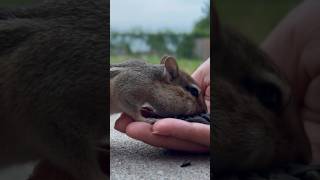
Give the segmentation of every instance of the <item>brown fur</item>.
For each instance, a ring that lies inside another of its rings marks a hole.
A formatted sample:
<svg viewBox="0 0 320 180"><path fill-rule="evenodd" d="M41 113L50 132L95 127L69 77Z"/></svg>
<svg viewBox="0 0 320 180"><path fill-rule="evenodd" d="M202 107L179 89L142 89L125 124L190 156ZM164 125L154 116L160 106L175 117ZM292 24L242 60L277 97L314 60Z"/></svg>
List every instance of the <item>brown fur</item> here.
<svg viewBox="0 0 320 180"><path fill-rule="evenodd" d="M203 98L203 94L195 81L189 75L178 69L178 65L173 57L165 56L161 61L162 64L158 65L153 65L140 61L133 61L133 60L118 64L111 65L111 77L110 81L111 87L110 93L111 105L111 113L124 112L128 114L136 120L154 123L157 119L142 117L139 111L144 104L147 103L155 109L155 112L163 117L172 117L178 115L190 115L203 113L207 111ZM199 97L194 97L186 88L193 85L199 90Z"/></svg>

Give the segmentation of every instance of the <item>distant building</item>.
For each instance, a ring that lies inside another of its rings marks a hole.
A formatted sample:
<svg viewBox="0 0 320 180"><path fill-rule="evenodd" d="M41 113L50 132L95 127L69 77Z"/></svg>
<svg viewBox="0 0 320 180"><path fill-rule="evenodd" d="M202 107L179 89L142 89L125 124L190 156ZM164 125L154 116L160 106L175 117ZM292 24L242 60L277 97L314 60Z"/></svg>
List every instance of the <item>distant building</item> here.
<svg viewBox="0 0 320 180"><path fill-rule="evenodd" d="M210 58L210 39L209 37L207 38L199 38L195 40L194 54L204 60L206 60L209 56Z"/></svg>

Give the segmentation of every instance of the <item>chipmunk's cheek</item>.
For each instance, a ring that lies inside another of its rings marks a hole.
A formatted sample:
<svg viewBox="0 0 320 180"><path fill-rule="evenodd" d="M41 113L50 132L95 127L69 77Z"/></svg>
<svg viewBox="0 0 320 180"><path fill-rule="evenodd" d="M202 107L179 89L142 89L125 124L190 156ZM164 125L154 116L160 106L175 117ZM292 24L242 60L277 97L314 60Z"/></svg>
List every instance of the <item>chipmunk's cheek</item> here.
<svg viewBox="0 0 320 180"><path fill-rule="evenodd" d="M187 104L187 108L188 106L187 110L187 114L192 114L195 110L194 106L195 107L194 105L195 103L191 101L188 101Z"/></svg>
<svg viewBox="0 0 320 180"><path fill-rule="evenodd" d="M187 108L186 109L182 114L187 115L191 115L205 113L207 112L207 110L204 100L200 101L199 100L195 100L191 99L193 100L186 101L186 103L185 103Z"/></svg>

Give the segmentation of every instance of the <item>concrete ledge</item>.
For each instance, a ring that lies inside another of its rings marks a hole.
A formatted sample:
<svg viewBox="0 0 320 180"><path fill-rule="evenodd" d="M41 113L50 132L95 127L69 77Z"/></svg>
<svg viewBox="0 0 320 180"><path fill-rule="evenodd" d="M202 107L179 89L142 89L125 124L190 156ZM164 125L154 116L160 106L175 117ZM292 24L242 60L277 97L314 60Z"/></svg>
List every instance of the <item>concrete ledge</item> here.
<svg viewBox="0 0 320 180"><path fill-rule="evenodd" d="M113 129L116 116L112 116L110 119L110 144L111 148L110 155L110 164L111 180L124 180L122 179L138 180L169 179L167 180L176 179L182 179L186 180L191 179L199 179L203 180L210 179L210 156L206 155L192 154L170 151L148 145L130 138L123 134ZM191 165L183 168L179 166L186 161L191 162Z"/></svg>

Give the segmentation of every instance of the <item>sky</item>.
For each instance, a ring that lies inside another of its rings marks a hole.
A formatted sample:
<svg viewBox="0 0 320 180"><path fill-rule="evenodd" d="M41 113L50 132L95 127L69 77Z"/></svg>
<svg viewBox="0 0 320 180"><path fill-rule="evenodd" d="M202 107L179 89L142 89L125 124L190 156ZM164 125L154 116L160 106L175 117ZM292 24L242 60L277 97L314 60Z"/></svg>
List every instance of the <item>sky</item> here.
<svg viewBox="0 0 320 180"><path fill-rule="evenodd" d="M190 32L195 22L204 16L203 10L205 3L209 0L111 0L110 8L111 12L111 31L120 31L125 32L134 29L141 29L145 31L154 32L166 30L170 30L176 32Z"/></svg>

